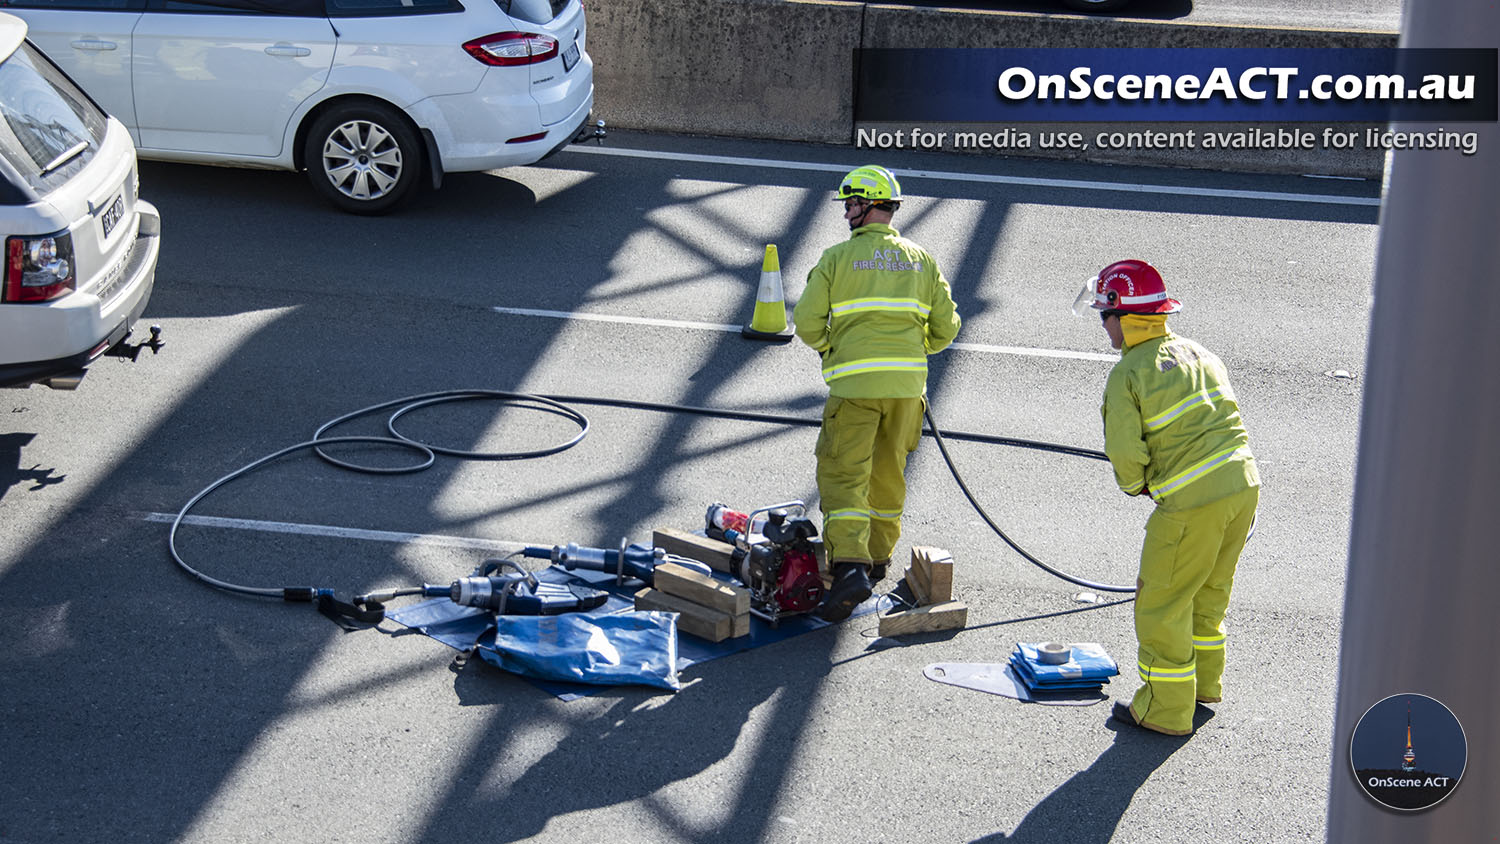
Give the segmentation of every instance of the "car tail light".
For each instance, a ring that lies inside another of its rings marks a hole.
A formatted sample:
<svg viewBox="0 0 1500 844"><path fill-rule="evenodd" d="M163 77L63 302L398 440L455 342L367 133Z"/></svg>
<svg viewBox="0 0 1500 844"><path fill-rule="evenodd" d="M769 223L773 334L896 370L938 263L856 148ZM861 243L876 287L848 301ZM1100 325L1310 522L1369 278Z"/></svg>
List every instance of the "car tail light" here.
<svg viewBox="0 0 1500 844"><path fill-rule="evenodd" d="M557 56L559 52L559 41L549 35L511 31L492 34L464 43L463 48L483 64L494 66L518 66L542 62Z"/></svg>
<svg viewBox="0 0 1500 844"><path fill-rule="evenodd" d="M507 144L524 143L542 140L547 136L547 132L544 132L512 138L506 141Z"/></svg>
<svg viewBox="0 0 1500 844"><path fill-rule="evenodd" d="M67 294L76 289L73 248L70 232L65 231L45 236L14 236L6 239L3 293L3 300L12 303L48 301Z"/></svg>

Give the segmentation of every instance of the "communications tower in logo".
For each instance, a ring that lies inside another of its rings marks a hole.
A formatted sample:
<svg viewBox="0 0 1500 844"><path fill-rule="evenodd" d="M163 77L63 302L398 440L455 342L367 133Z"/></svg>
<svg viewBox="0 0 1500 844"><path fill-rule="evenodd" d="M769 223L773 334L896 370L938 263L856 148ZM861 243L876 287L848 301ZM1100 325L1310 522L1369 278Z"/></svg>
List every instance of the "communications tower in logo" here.
<svg viewBox="0 0 1500 844"><path fill-rule="evenodd" d="M1426 695L1412 693L1388 696L1372 705L1356 724L1350 739L1350 762L1357 783L1372 800L1387 808L1402 811L1421 811L1437 805L1454 791L1466 770L1468 756L1467 741L1461 724L1444 704ZM1414 724L1421 724L1422 760L1419 767L1414 742ZM1397 749L1404 714L1406 738L1404 753Z"/></svg>
<svg viewBox="0 0 1500 844"><path fill-rule="evenodd" d="M1407 707L1406 747L1401 766L1401 770L1405 772L1410 772L1415 770L1415 756L1412 744L1411 715L1410 703L1408 700Z"/></svg>

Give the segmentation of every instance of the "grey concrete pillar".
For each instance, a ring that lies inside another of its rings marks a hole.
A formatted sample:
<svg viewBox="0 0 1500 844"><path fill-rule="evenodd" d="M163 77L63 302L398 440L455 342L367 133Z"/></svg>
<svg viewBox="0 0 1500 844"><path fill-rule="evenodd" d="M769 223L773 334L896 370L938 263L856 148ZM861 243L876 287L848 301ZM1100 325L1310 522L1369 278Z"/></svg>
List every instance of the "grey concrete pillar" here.
<svg viewBox="0 0 1500 844"><path fill-rule="evenodd" d="M1500 571L1500 134L1495 123L1443 126L1479 134L1477 155L1465 156L1454 150L1396 151L1381 221L1348 569L1327 833L1329 842L1428 842L1491 841L1500 830ZM1457 791L1433 809L1413 814L1386 810L1367 798L1350 773L1349 735L1365 709L1383 697L1404 692L1422 693L1446 703L1467 730L1468 770ZM1467 0L1407 0L1402 47L1493 47L1500 28L1500 4ZM1406 124L1393 129L1433 130L1437 124Z"/></svg>

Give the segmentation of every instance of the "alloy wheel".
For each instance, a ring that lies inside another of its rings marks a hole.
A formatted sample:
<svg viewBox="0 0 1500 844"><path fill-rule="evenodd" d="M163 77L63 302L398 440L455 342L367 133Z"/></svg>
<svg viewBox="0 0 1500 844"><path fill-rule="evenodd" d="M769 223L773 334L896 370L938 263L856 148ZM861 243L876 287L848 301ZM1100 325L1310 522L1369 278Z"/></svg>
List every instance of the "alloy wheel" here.
<svg viewBox="0 0 1500 844"><path fill-rule="evenodd" d="M336 127L325 140L322 151L323 169L334 188L347 197L360 201L374 200L387 195L399 182L403 166L402 150L394 137L383 126L368 120L351 120Z"/></svg>

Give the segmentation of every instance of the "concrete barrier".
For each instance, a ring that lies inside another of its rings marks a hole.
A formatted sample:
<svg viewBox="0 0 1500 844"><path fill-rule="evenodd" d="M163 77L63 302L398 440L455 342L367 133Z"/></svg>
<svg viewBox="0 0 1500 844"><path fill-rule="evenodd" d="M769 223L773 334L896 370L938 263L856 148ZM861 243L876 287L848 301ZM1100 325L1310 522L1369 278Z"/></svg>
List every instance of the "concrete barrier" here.
<svg viewBox="0 0 1500 844"><path fill-rule="evenodd" d="M1109 17L1058 15L869 4L861 37L861 47L884 47L1113 48L1162 47L1259 48L1396 47L1396 34L1368 33L1202 24L1167 21L1118 19Z"/></svg>
<svg viewBox="0 0 1500 844"><path fill-rule="evenodd" d="M595 60L596 112L616 127L657 131L846 144L855 144L852 51L858 47L1215 47L1302 48L1396 47L1396 34L1212 25L1113 18L965 10L809 0L612 0L589 5L589 49ZM1205 149L1201 148L1059 149L955 150L963 152L1246 171L1312 173L1373 178L1381 174L1385 151L1358 146L1338 150L1321 144L1325 124L1074 124L1016 125L1018 132L1075 131L1086 134L1195 128L1202 132L1239 132L1249 129L1314 131L1321 140L1314 149ZM1336 124L1338 129L1364 135L1365 124ZM903 128L889 123L865 128Z"/></svg>
<svg viewBox="0 0 1500 844"><path fill-rule="evenodd" d="M851 57L862 35L863 4L796 0L605 0L588 4L589 37L588 48L595 61L596 113L613 125L633 129L849 144L852 137L853 86Z"/></svg>

